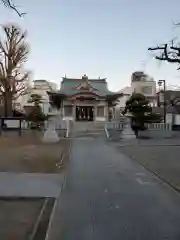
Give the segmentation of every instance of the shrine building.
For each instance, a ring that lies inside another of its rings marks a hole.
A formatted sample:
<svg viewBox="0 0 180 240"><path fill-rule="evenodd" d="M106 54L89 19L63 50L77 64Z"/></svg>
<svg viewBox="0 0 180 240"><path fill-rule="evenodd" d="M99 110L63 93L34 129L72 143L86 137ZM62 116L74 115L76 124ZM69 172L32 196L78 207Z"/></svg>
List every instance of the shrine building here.
<svg viewBox="0 0 180 240"><path fill-rule="evenodd" d="M61 84L60 91L50 91L48 92L52 108L56 108L64 119L76 121L107 121L110 108L114 106L120 94L109 91L108 88L106 78L88 79L88 76L84 75L83 77L79 79L63 77Z"/></svg>

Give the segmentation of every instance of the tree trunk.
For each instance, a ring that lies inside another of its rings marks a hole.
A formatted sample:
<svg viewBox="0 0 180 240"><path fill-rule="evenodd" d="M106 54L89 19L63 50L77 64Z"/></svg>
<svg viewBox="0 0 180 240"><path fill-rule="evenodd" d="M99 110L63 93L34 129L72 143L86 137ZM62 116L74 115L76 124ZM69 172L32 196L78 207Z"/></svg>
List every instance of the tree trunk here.
<svg viewBox="0 0 180 240"><path fill-rule="evenodd" d="M11 117L12 115L12 94L7 92L6 92L4 96L4 116L7 117Z"/></svg>

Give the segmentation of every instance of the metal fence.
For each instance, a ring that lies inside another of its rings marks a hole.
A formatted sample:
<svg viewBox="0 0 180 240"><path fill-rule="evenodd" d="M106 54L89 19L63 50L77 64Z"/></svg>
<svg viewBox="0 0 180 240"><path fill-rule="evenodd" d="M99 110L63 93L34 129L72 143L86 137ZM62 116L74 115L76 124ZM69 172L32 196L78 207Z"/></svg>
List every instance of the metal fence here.
<svg viewBox="0 0 180 240"><path fill-rule="evenodd" d="M144 125L150 130L172 130L172 124L170 123L149 123ZM110 129L123 130L126 125L126 129L127 127L131 128L131 124L129 123L113 122L107 122L105 127L108 129Z"/></svg>
<svg viewBox="0 0 180 240"><path fill-rule="evenodd" d="M149 130L170 130L171 132L172 128L172 124L170 123L148 123L150 124L145 124L145 125L148 129Z"/></svg>
<svg viewBox="0 0 180 240"><path fill-rule="evenodd" d="M126 124L119 122L107 122L105 126L106 129L110 129L123 130L125 125Z"/></svg>
<svg viewBox="0 0 180 240"><path fill-rule="evenodd" d="M125 123L119 122L115 122L107 122L105 125L105 131L107 138L117 138L117 139L121 137L125 138L127 135L131 137L133 137L134 133L131 128L131 124L128 122L123 122ZM144 125L148 128L147 129L146 131L140 131L139 135L146 135L149 137L173 137L175 134L173 132L171 123L149 123Z"/></svg>
<svg viewBox="0 0 180 240"><path fill-rule="evenodd" d="M0 118L0 135L5 131L11 130L16 131L20 136L22 133L22 131L29 130L31 129L31 122L27 121L23 118L12 118L8 117L10 118ZM70 128L70 124L68 120L60 120L62 121L53 122L55 129L57 132L59 136L65 137L69 137ZM52 124L51 119L50 121L46 121L45 120L44 125L40 130L42 131L46 131L48 128L50 124Z"/></svg>

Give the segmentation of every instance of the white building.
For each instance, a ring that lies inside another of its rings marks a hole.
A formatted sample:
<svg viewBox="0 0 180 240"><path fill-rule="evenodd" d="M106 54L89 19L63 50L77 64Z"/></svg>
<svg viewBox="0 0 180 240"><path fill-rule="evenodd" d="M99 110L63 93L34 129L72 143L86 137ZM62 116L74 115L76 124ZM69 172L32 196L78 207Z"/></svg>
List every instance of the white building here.
<svg viewBox="0 0 180 240"><path fill-rule="evenodd" d="M123 111L126 105L126 101L129 99L133 92L142 94L149 100L151 105L153 106L157 106L156 84L156 82L149 76L143 72L138 71L133 73L132 72L131 80L131 84L130 86L126 86L118 92L122 94L121 95L118 100L119 100L118 103L115 108L115 113L117 117L119 113L119 112Z"/></svg>
<svg viewBox="0 0 180 240"><path fill-rule="evenodd" d="M118 105L117 103L116 107L118 110L119 112L119 110L122 111L124 110L126 103L126 102L130 97L132 94L132 90L131 86L127 86L125 87L118 92L121 93L121 97L119 97L118 101Z"/></svg>
<svg viewBox="0 0 180 240"><path fill-rule="evenodd" d="M18 105L22 106L19 108L23 109L26 106L32 106L32 103L28 103L28 102L30 99L32 94L37 94L41 96L42 96L42 102L41 104L42 110L46 115L49 113L51 105L50 105L49 101L49 97L47 93L47 91L54 91L57 89L57 85L55 83L47 81L48 80L34 80L33 86L31 87L29 87L28 92L26 95L20 96L20 97L17 102L17 106Z"/></svg>
<svg viewBox="0 0 180 240"><path fill-rule="evenodd" d="M156 87L156 81L151 77L143 72L134 72L132 75L131 80L131 84L132 92L140 93L144 95L150 102L152 106L155 106L157 102Z"/></svg>

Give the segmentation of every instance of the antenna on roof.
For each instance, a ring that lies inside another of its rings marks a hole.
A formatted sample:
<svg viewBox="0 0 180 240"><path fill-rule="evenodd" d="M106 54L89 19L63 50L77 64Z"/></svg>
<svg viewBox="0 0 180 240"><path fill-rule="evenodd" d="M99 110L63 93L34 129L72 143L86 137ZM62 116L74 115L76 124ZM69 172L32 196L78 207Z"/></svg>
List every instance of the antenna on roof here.
<svg viewBox="0 0 180 240"><path fill-rule="evenodd" d="M64 78L66 78L66 73L65 76Z"/></svg>

